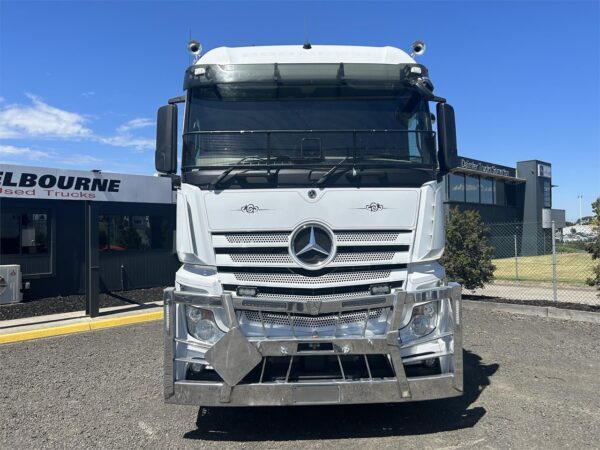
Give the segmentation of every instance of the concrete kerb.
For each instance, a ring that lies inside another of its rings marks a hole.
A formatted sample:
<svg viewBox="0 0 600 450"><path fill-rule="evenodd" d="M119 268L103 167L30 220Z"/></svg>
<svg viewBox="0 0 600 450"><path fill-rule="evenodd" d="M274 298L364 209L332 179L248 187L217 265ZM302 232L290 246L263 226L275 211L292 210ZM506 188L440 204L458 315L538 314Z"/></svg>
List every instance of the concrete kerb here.
<svg viewBox="0 0 600 450"><path fill-rule="evenodd" d="M20 318L18 326L5 327L0 330L0 344L12 343L37 339L116 327L145 322L163 320L163 310L145 310L139 311L114 312L109 316L103 316L92 319L87 317L75 317L62 320L53 320L51 316L38 317L34 318L38 323L23 324L24 320ZM463 300L464 308L506 312L516 314L595 323L600 323L600 313L548 307L467 300ZM160 302L156 302L154 306L160 306Z"/></svg>
<svg viewBox="0 0 600 450"><path fill-rule="evenodd" d="M570 309L565 309L548 306L538 306L493 302L470 300L463 300L463 304L467 308L492 311L498 311L531 316L544 317L555 319L578 321L583 322L600 323L600 313L596 312L574 310Z"/></svg>
<svg viewBox="0 0 600 450"><path fill-rule="evenodd" d="M23 318L12 322L16 324L12 326L6 322L0 322L0 344L12 343L48 337L58 336L116 327L152 321L163 320L163 310L155 307L160 307L162 302L155 302L152 309L144 305L143 309L132 310L126 307L110 308L111 311L101 311L105 313L110 312L110 314L94 318L81 317L81 313L72 313L30 318L30 323L24 323ZM119 309L126 309L120 313ZM76 317L68 317L74 314Z"/></svg>

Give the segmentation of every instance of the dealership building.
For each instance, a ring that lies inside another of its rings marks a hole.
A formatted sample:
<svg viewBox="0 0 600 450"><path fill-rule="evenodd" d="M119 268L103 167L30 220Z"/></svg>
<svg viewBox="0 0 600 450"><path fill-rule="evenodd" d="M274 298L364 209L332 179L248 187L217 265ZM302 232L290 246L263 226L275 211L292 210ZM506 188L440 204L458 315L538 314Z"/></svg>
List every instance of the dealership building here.
<svg viewBox="0 0 600 450"><path fill-rule="evenodd" d="M551 246L551 230L553 221L557 230L565 227L565 210L552 209L552 168L550 163L538 160L519 161L514 168L459 156L459 166L446 176L446 209L457 208L462 211L467 210L475 210L479 212L484 223L488 224L492 243L496 248L514 241L505 239L504 233L515 233L516 250L510 250L524 256L545 254ZM494 224L520 223L519 227L501 227ZM497 256L506 256L509 251L497 248Z"/></svg>
<svg viewBox="0 0 600 450"><path fill-rule="evenodd" d="M175 272L179 266L174 250L175 202L170 179L158 177L42 168L1 164L0 169L0 268L4 265L4 284L20 278L22 298L26 300L53 296L124 290L161 286L172 284ZM11 302L6 291L1 303Z"/></svg>
<svg viewBox="0 0 600 450"><path fill-rule="evenodd" d="M0 168L0 271L5 283L13 277L21 287L16 289L24 300L54 296L123 290L172 285L178 265L175 249L175 198L170 178L110 173L52 169L2 164ZM515 168L460 157L458 167L446 177L446 208L473 209L478 211L486 224L523 222L521 233L538 237L520 241L519 254L540 254L547 245L551 220L555 220L559 229L564 222L564 211L552 209L552 172L550 163L535 160L518 162ZM0 303L11 301L6 293Z"/></svg>

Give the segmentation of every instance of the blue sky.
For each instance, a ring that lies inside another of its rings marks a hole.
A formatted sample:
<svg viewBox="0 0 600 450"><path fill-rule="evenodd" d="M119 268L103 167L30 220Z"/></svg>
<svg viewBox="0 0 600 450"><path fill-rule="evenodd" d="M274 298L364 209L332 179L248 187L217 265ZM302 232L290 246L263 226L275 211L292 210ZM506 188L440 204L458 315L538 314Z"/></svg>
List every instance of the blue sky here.
<svg viewBox="0 0 600 450"><path fill-rule="evenodd" d="M190 33L207 49L224 46L303 43L306 22L310 41L314 44L392 45L405 49L417 38L427 42L427 52L419 61L428 66L438 94L447 98L456 109L460 155L511 166L518 160L539 159L553 163L554 207L567 209L567 218L576 218L579 213L577 194L584 195L584 215L591 213L590 202L600 194L600 3L596 1L469 2L229 2L37 2L0 0L0 161L55 167L153 173L154 111L169 98L181 94L184 69L189 62L185 47Z"/></svg>

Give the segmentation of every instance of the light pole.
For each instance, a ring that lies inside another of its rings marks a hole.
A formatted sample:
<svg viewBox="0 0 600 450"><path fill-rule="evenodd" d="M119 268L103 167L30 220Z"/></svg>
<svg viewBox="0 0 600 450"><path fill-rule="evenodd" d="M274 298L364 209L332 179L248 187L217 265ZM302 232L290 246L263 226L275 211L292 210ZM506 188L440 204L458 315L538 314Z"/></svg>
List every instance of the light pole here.
<svg viewBox="0 0 600 450"><path fill-rule="evenodd" d="M579 225L582 225L582 197L584 197L580 194L579 196L578 194L579 204Z"/></svg>

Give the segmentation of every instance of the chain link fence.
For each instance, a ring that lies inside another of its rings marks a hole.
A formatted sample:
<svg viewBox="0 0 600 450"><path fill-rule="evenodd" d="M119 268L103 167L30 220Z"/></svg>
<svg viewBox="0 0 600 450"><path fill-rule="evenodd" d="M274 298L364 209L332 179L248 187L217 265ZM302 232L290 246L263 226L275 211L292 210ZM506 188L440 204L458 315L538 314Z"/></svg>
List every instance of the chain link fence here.
<svg viewBox="0 0 600 450"><path fill-rule="evenodd" d="M573 236L553 226L545 228L542 223L498 223L487 225L489 229L489 243L494 248L493 261L495 267L494 280L481 289L476 289L473 294L517 300L565 302L592 305L600 305L599 291L585 282L591 277L593 265L597 263L586 250L586 244L594 236Z"/></svg>

